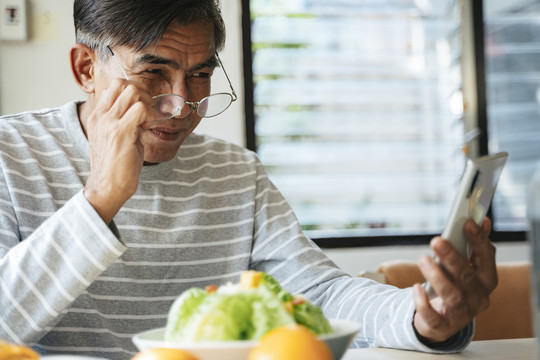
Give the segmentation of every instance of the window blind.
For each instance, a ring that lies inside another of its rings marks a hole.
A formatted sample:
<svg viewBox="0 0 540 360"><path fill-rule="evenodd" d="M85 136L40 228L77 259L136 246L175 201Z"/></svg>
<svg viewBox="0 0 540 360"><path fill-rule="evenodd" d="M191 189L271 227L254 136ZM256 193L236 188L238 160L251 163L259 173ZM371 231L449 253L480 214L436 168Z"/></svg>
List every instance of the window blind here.
<svg viewBox="0 0 540 360"><path fill-rule="evenodd" d="M540 164L540 6L540 2L529 0L510 2L494 0L484 0L486 81L489 151L509 151L509 158L501 179L493 202L494 228L498 231L524 231L527 227L527 190L533 174Z"/></svg>
<svg viewBox="0 0 540 360"><path fill-rule="evenodd" d="M290 202L306 232L312 237L366 236L440 233L445 223L464 165L460 54L461 50L459 3L454 1L379 0L375 1L317 0L250 0L256 143L258 153L272 180Z"/></svg>

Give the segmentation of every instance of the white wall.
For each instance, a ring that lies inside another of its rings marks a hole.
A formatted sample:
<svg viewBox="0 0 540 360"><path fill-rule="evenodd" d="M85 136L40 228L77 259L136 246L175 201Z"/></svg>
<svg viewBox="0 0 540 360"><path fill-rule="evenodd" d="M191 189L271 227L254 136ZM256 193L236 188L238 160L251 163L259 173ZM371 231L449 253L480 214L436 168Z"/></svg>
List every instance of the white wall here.
<svg viewBox="0 0 540 360"><path fill-rule="evenodd" d="M243 67L242 31L241 14L241 0L221 0L222 6L222 13L227 29L227 37L226 46L220 57L226 70L229 75L238 98L225 113L215 118L204 119L196 131L201 132L230 141L241 146L245 146L245 129L244 92ZM229 91L228 85L223 77L219 77L214 83L216 91Z"/></svg>
<svg viewBox="0 0 540 360"><path fill-rule="evenodd" d="M69 50L74 42L74 31L72 14L73 0L27 0L28 6L29 40L21 43L0 41L0 115L61 105L69 101L86 98L84 93L78 89L73 80L69 64ZM245 142L242 67L241 14L241 0L224 0L222 9L228 32L226 48L220 56L230 76L239 98L224 114L216 118L203 120L198 131L228 140L243 146ZM223 78L214 83L215 89L228 90L228 86Z"/></svg>
<svg viewBox="0 0 540 360"><path fill-rule="evenodd" d="M28 1L28 18L30 39L22 43L0 42L0 112L4 114L58 105L73 99L83 99L82 94L75 85L71 77L68 55L68 51L73 42L72 2L64 0L47 0L35 1Z"/></svg>

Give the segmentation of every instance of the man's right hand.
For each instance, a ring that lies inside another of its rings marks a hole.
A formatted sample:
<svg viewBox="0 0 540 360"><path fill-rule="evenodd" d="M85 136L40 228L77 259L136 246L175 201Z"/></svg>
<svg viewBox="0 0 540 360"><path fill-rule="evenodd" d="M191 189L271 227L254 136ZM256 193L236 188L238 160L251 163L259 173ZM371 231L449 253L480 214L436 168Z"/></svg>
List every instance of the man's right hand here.
<svg viewBox="0 0 540 360"><path fill-rule="evenodd" d="M152 101L151 96L127 81L122 79L116 79L103 91L84 125L90 148L90 172L84 190L84 194L88 200L105 222L109 224L123 205L137 190L139 176L142 169L144 158L143 146L139 139L140 127L151 113L150 105Z"/></svg>

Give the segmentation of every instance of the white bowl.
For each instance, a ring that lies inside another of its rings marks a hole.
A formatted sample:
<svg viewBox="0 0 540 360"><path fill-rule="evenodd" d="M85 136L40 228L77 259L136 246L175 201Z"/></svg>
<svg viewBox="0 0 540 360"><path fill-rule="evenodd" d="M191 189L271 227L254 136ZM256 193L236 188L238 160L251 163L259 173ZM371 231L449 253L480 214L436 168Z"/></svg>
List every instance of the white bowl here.
<svg viewBox="0 0 540 360"><path fill-rule="evenodd" d="M199 358L199 360L242 360L247 358L250 351L258 342L254 340L224 341L208 341L184 343L180 342L173 342L164 340L164 336L165 328L159 328L140 333L134 336L132 340L140 351L155 348L175 348L184 350ZM343 320L329 320L334 331L332 334L320 335L319 338L327 343L333 355L335 360L341 359L345 352L360 329L359 323Z"/></svg>
<svg viewBox="0 0 540 360"><path fill-rule="evenodd" d="M55 355L48 355L40 356L40 360L108 360L108 359L101 357L97 357L82 355L57 354Z"/></svg>

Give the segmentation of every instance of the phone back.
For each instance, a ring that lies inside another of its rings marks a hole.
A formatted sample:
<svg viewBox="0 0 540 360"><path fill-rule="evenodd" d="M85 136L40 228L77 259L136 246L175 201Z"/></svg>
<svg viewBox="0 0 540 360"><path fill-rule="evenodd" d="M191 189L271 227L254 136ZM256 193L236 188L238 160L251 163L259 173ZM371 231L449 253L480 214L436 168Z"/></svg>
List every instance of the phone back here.
<svg viewBox="0 0 540 360"><path fill-rule="evenodd" d="M466 221L471 219L480 225L485 217L489 208L499 179L508 155L505 152L493 155L485 156L470 160L468 160L457 195L454 201L447 224L441 236L450 241L457 250L464 256L469 256L467 242L463 233L463 228Z"/></svg>

